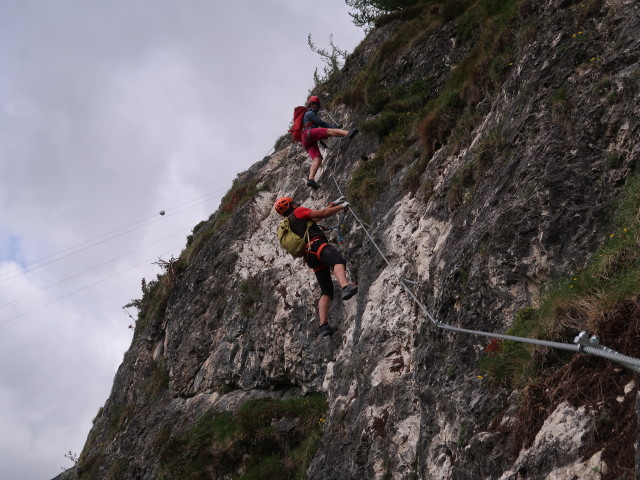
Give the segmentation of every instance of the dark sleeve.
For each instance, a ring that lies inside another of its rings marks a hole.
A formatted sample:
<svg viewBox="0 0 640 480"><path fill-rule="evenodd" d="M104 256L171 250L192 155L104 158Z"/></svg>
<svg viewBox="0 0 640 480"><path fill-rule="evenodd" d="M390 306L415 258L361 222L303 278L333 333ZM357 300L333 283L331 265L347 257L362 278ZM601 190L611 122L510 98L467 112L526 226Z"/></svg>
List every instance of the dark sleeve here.
<svg viewBox="0 0 640 480"><path fill-rule="evenodd" d="M305 114L304 123L306 124L310 122L313 123L315 127L330 128L337 128L337 127L328 123L323 121L314 110L310 110Z"/></svg>

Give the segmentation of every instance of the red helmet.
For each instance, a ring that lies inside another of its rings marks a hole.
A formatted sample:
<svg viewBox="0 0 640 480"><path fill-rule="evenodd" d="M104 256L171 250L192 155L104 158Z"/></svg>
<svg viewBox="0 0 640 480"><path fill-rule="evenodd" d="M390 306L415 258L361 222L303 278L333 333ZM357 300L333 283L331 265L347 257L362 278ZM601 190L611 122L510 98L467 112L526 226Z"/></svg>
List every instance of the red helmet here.
<svg viewBox="0 0 640 480"><path fill-rule="evenodd" d="M321 104L320 100L318 96L310 96L308 100L308 104L316 103L319 105Z"/></svg>
<svg viewBox="0 0 640 480"><path fill-rule="evenodd" d="M274 203L274 208L278 214L283 215L292 207L294 203L294 199L290 197L281 197Z"/></svg>

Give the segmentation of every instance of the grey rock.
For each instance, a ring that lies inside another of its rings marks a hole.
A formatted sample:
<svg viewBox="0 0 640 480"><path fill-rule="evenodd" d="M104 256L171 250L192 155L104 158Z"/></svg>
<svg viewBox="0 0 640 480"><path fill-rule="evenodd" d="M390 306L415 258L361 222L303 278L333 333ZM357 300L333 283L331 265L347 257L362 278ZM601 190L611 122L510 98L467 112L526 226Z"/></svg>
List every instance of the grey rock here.
<svg viewBox="0 0 640 480"><path fill-rule="evenodd" d="M96 419L80 459L80 467L91 468L96 478L106 478L118 462L126 461L126 479L157 479L159 439L184 433L208 410L235 411L247 400L266 397L282 398L324 391L330 404L320 446L306 474L311 479L373 478L467 480L509 478L561 478L573 469L587 474L601 459L579 455L593 428L592 414L578 406L560 406L546 418L534 445L512 453L506 446L519 396L510 390L489 386L478 378L478 363L488 339L441 330L423 314L394 276L395 272L416 282L412 289L439 322L489 332L505 332L519 309L531 305L546 282L584 265L606 237L610 223L609 207L640 160L640 19L638 2L603 1L599 14L586 19L590 36L587 42L571 41L579 5L565 0L522 1L519 19L537 25L496 94L483 99L478 106L479 120L455 150L439 144L420 178L418 191L406 192L400 187L409 165L384 170L384 187L365 213L349 198L356 213L367 216L370 232L393 266L389 268L353 217L347 217L345 243L338 247L349 260L349 274L359 285L359 295L348 302L333 300L329 317L340 329L331 339L318 336L316 306L319 290L311 273L279 249L274 235L278 219L271 206L279 195L291 195L308 207L321 208L338 195L332 176L345 192L362 157L375 160L379 141L361 134L351 143L341 142L326 159L318 181L327 187L312 194L301 184L300 165L306 161L303 150L283 140L278 150L238 176L238 183L253 182L260 190L221 222L218 211L193 236L202 244L167 292L166 302L145 316L114 380L112 392ZM448 22L383 62L378 79L382 85L397 89L428 78L431 82L425 103L445 86L456 64L470 53L473 44L455 42L455 25ZM385 42L406 24L400 19L373 30L326 89L335 96L354 80ZM482 156L484 143L498 132L503 148L490 152L476 183L451 200L456 179ZM331 112L342 125L356 125L367 117L342 105ZM594 93L594 84L606 76L616 94L609 99ZM295 429L294 419L273 419L280 432ZM554 106L550 100L559 89L566 91L566 103ZM610 152L620 154L618 165L607 164ZM588 59L597 53L604 61L593 66Z"/></svg>

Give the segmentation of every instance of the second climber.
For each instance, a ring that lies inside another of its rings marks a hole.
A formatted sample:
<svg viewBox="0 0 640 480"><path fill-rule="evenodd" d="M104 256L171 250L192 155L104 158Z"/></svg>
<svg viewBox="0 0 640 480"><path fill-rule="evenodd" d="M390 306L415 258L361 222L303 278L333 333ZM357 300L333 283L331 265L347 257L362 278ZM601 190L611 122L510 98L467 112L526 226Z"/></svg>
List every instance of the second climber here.
<svg viewBox="0 0 640 480"><path fill-rule="evenodd" d="M312 161L309 174L307 181L307 185L315 190L321 186L315 181L315 176L323 160L318 144L318 142L326 139L329 137L345 137L353 138L358 132L357 128L351 131L345 130L324 121L319 117L318 112L321 107L319 96L310 96L307 103L308 111L304 114L303 127L301 138L301 143L309 155Z"/></svg>

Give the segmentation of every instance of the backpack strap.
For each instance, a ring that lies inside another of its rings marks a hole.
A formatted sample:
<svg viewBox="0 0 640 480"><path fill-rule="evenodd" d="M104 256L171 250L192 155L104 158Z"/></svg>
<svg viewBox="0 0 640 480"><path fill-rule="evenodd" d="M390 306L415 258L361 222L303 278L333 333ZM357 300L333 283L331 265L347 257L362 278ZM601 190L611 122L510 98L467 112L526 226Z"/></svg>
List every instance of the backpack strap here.
<svg viewBox="0 0 640 480"><path fill-rule="evenodd" d="M314 127L315 123L316 122L311 121L311 120L306 123L304 123L304 117L307 115L305 114L311 110L312 109L308 109L305 113L303 117L303 124L301 129L303 133L304 132Z"/></svg>
<svg viewBox="0 0 640 480"><path fill-rule="evenodd" d="M305 241L305 252L307 249L307 245L309 245L313 242L309 239L309 228L313 225L313 221L312 220L308 220L305 232L303 238Z"/></svg>

